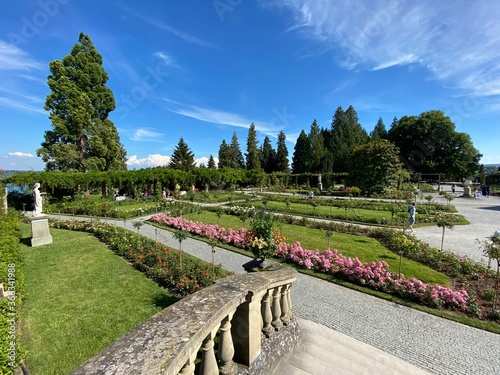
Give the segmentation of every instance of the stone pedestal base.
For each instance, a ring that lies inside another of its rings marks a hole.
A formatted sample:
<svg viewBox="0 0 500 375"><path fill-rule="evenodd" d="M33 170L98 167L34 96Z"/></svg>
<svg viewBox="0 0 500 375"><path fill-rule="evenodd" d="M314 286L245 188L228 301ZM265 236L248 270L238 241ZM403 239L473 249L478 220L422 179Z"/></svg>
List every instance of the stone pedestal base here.
<svg viewBox="0 0 500 375"><path fill-rule="evenodd" d="M52 237L49 230L48 223L48 216L44 215L40 216L30 217L31 224L31 228L32 236L31 243L32 247L49 244L53 242Z"/></svg>

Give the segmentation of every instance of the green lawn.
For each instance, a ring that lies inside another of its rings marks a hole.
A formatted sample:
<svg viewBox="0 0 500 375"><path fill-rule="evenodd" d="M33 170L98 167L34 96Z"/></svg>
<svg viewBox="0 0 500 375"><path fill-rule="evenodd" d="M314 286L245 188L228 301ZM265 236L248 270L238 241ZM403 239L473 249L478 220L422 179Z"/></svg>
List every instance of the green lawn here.
<svg viewBox="0 0 500 375"><path fill-rule="evenodd" d="M385 261L389 264L391 271L397 273L399 270L399 256L386 248L378 241L374 238L340 233L335 233L330 239L330 248L338 250L342 255L350 257L358 257L362 262ZM286 243L292 243L300 241L302 248L311 250L318 249L322 251L328 247L326 235L326 231L318 229L314 229L296 225L283 224L283 235L287 238ZM403 259L401 272L407 277L414 277L419 279L426 283L437 284L448 286L450 282L450 278L444 274L436 271L429 267L408 259ZM219 219L216 213L207 211L201 211L201 213L184 215L183 217L189 220L200 221L209 224L218 224ZM222 215L220 219L220 225L223 227L230 227L236 229L243 227L242 221L237 217L233 215ZM246 221L245 226L250 227L249 221Z"/></svg>
<svg viewBox="0 0 500 375"><path fill-rule="evenodd" d="M22 248L25 258L25 272L28 296L23 304L23 343L28 351L26 365L30 374L42 375L66 374L143 321L176 301L173 296L137 271L90 234L50 228L54 243L33 248L28 245L30 241L30 229L28 225L22 225Z"/></svg>

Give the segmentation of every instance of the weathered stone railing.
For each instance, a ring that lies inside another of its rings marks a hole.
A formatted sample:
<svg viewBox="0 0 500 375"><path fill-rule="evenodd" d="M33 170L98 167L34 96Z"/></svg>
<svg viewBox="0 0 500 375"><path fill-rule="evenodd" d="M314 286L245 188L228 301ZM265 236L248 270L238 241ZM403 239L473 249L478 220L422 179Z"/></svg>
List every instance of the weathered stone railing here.
<svg viewBox="0 0 500 375"><path fill-rule="evenodd" d="M195 368L199 366L199 374L270 374L276 359L291 351L298 339L298 328L291 309L290 287L296 278L296 271L286 267L275 265L268 271L236 275L220 280L215 284L185 298L155 315L100 352L75 370L72 374L76 375L103 374L147 374L190 375L195 373ZM194 365L201 347L201 359L199 365ZM216 335L218 336L217 355L215 349Z"/></svg>

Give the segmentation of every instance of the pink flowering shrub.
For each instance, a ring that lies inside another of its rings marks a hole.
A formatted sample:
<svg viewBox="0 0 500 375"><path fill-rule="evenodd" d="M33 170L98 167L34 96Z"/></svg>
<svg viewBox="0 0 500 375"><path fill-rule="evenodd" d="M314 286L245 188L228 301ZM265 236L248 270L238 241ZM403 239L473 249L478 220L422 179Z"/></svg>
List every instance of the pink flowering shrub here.
<svg viewBox="0 0 500 375"><path fill-rule="evenodd" d="M315 250L307 250L302 248L299 242L292 244L282 243L278 246L275 256L315 271L329 274L341 279L396 295L429 306L446 308L467 311L468 293L464 290L455 291L438 285L430 285L414 278L407 279L402 275L398 276L387 270L388 264L383 261L379 262L363 263L357 258L345 257L336 250L326 250L322 252Z"/></svg>
<svg viewBox="0 0 500 375"><path fill-rule="evenodd" d="M279 242L274 256L308 269L323 273L329 274L337 278L342 279L388 293L429 306L434 307L453 309L466 312L468 308L467 304L469 297L467 291L463 290L455 291L439 285L430 285L414 278L407 279L402 275L398 276L388 270L388 265L385 261L364 263L357 258L346 257L335 250L327 250L323 251L303 249L299 242L292 244ZM212 225L189 221L182 218L169 217L164 214L153 215L151 220L162 224L206 237L216 238L225 243L242 248L249 248L249 242L251 238L247 230L243 228L237 231L223 228L217 225Z"/></svg>
<svg viewBox="0 0 500 375"><path fill-rule="evenodd" d="M249 248L249 238L247 228L242 228L238 230L235 230L231 228L225 228L215 225L205 224L201 222L187 220L180 217L172 217L161 213L152 216L150 220L167 226L182 230L187 232L205 237L216 239L224 243L236 246L237 247L247 249Z"/></svg>

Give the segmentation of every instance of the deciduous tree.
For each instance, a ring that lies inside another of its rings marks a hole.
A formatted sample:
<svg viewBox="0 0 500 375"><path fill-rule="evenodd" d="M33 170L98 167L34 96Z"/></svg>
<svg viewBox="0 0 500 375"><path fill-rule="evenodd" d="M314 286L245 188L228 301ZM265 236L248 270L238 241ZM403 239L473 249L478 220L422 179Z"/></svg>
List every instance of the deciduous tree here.
<svg viewBox="0 0 500 375"><path fill-rule="evenodd" d="M368 194L376 193L380 194L387 188L395 186L398 180L398 172L401 168L401 164L399 158L399 151L393 144L386 140L373 141L357 147L352 153L352 157L350 158L348 171L349 173L347 180L351 186L356 186Z"/></svg>
<svg viewBox="0 0 500 375"><path fill-rule="evenodd" d="M441 111L434 110L422 113L418 116L406 116L394 121L388 133L388 139L393 142L400 149L402 161L407 168L417 173L444 173L450 178L474 176L477 172L481 155L474 147L468 134L456 132L454 123Z"/></svg>

